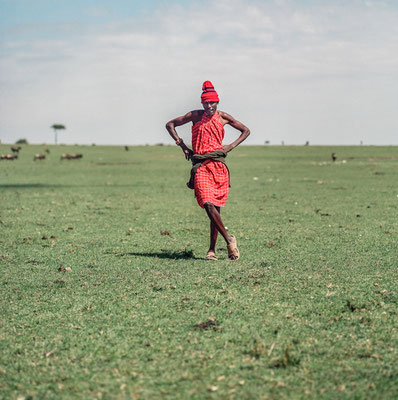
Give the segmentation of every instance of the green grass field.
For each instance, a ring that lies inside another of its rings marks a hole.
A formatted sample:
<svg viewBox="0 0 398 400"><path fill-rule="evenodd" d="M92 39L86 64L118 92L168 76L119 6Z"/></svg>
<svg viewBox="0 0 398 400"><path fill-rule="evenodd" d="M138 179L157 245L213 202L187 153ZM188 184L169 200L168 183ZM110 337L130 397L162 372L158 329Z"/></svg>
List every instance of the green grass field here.
<svg viewBox="0 0 398 400"><path fill-rule="evenodd" d="M80 146L51 146L46 160L33 162L34 153L43 152L43 146L23 146L18 161L0 161L0 251L1 319L0 398L9 399L387 399L398 398L398 309L397 305L398 251L398 147L239 147L228 155L232 188L222 216L230 232L237 236L242 259L235 263L227 260L226 246L219 238L218 262L206 261L209 223L204 211L198 207L191 191L185 187L190 167L179 148L166 146L124 147ZM84 153L81 160L60 161L60 154L65 153ZM10 153L9 146L0 145L0 153ZM337 152L338 160L332 163L331 152Z"/></svg>

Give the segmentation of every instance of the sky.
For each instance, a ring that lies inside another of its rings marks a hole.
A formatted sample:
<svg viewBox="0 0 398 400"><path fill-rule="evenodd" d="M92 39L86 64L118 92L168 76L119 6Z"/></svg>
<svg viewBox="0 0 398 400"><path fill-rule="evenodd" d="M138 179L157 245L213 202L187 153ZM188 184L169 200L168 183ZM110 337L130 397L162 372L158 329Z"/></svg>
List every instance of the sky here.
<svg viewBox="0 0 398 400"><path fill-rule="evenodd" d="M54 134L50 126L56 123L65 125L67 129L58 133L58 142L68 144L97 144L132 145L174 143L165 129L166 121L200 107L201 84L206 80L212 81L220 97L219 109L230 114L250 128L251 134L244 144L280 144L349 145L353 144L398 145L398 0L392 0L162 0L0 0L0 141L11 144L24 137L30 143L54 143ZM185 125L176 129L185 142L190 142L190 125ZM239 132L227 126L225 143L234 141Z"/></svg>

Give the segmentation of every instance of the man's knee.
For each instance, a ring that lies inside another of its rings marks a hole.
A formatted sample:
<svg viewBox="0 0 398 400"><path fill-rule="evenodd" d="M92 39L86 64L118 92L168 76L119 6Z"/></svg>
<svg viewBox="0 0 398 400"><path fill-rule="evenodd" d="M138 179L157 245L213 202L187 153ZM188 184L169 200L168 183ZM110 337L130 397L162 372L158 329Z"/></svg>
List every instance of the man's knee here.
<svg viewBox="0 0 398 400"><path fill-rule="evenodd" d="M206 210L210 210L215 208L214 204L212 202L208 201L209 202L205 202L203 205Z"/></svg>

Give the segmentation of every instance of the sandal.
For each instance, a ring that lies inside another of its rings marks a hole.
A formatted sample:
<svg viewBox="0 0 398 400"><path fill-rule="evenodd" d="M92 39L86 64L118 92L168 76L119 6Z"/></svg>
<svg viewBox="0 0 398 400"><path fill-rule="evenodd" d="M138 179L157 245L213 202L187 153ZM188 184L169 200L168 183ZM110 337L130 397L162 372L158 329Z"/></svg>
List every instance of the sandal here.
<svg viewBox="0 0 398 400"><path fill-rule="evenodd" d="M205 259L206 257L206 261L207 260L217 261L218 259L214 251L208 251L208 254L207 252Z"/></svg>
<svg viewBox="0 0 398 400"><path fill-rule="evenodd" d="M233 242L227 245L228 254L228 258L232 261L237 261L240 257L240 253L237 247L237 241L235 237L233 236L232 235L233 241Z"/></svg>

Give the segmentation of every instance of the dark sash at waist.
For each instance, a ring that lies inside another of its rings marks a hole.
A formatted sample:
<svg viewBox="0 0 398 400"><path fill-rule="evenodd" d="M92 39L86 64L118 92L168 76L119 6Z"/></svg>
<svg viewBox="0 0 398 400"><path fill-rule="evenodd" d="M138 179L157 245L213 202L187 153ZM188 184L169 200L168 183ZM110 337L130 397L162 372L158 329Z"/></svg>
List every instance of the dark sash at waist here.
<svg viewBox="0 0 398 400"><path fill-rule="evenodd" d="M201 166L204 161L209 160L222 162L227 168L229 177L229 170L226 164L225 160L227 156L226 152L222 150L217 150L212 152L201 155L195 154L191 157L192 165L193 165L191 171L190 175L190 179L187 183L188 188L194 189L194 180L197 169Z"/></svg>

